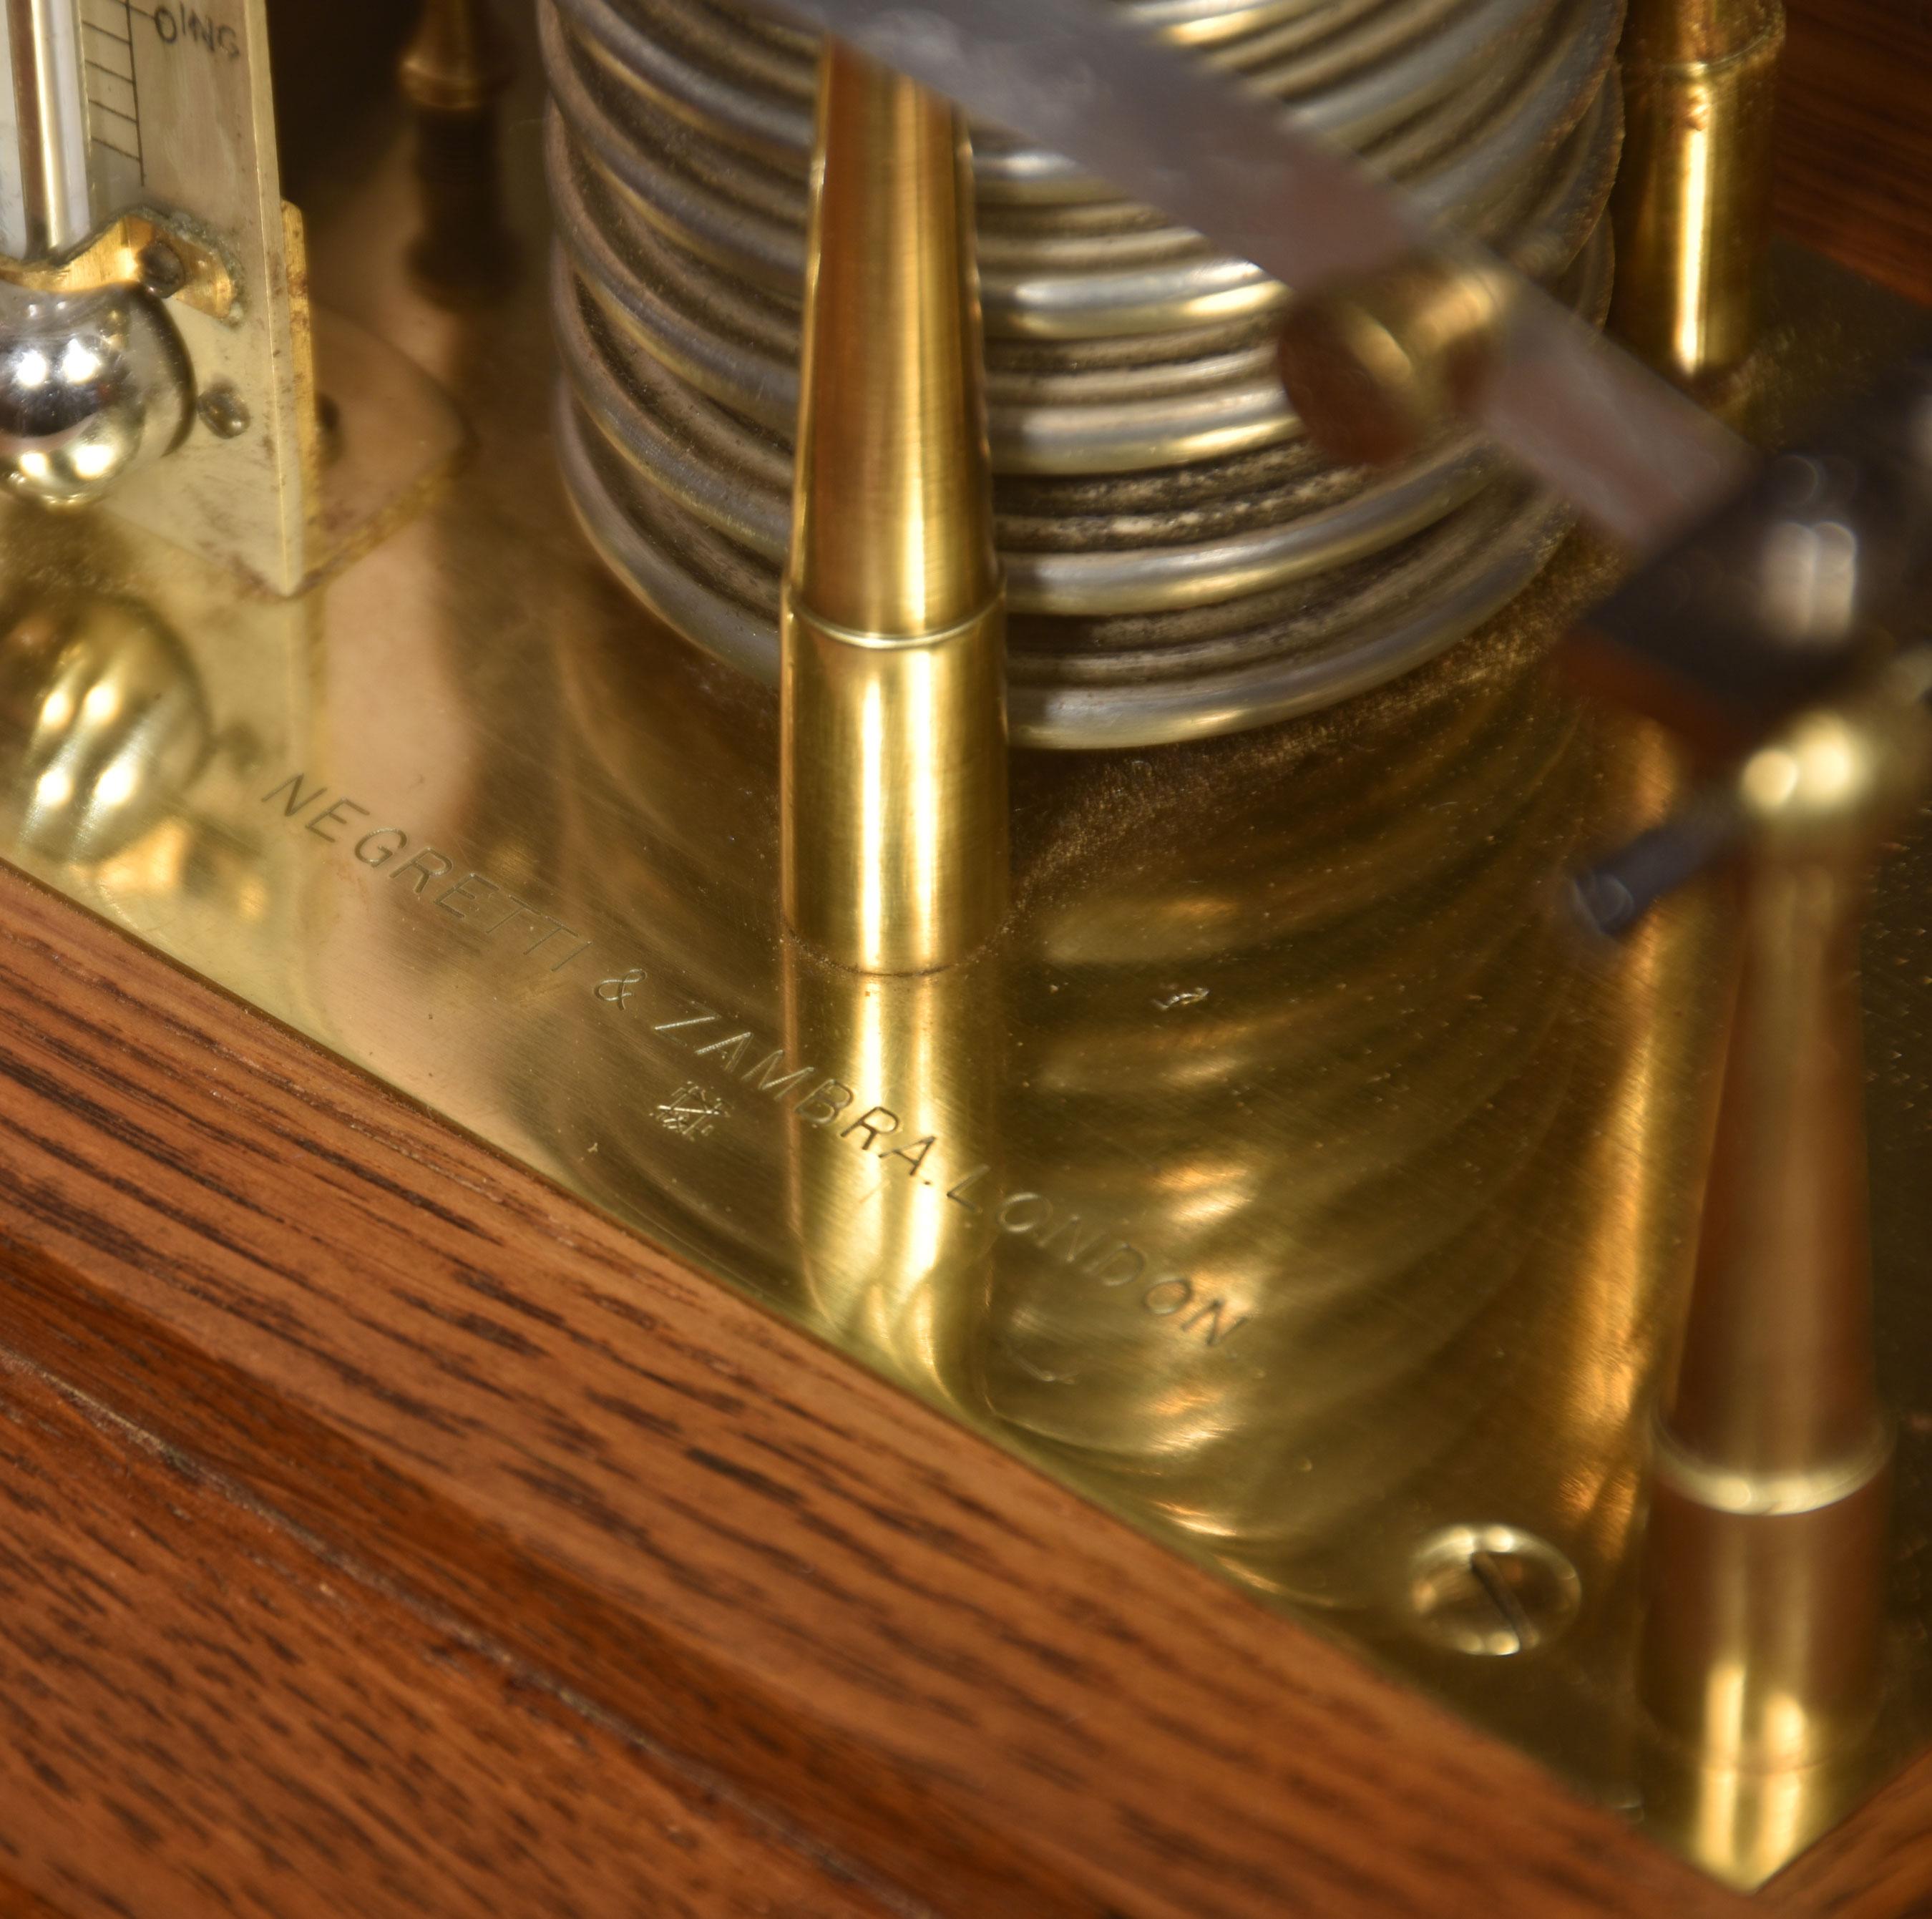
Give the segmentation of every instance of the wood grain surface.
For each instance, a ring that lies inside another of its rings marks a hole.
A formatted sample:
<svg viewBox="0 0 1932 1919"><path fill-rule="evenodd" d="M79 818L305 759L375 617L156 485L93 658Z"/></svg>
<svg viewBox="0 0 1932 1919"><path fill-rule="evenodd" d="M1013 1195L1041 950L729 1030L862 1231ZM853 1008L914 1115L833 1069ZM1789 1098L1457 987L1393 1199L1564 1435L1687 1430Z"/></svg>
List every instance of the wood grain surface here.
<svg viewBox="0 0 1932 1919"><path fill-rule="evenodd" d="M0 1874L0 1919L68 1919L62 1910L20 1885L17 1882Z"/></svg>
<svg viewBox="0 0 1932 1919"><path fill-rule="evenodd" d="M1775 181L1775 216L1782 229L1916 299L1932 304L1932 7L1924 0L1787 0L1787 43L1781 79Z"/></svg>
<svg viewBox="0 0 1932 1919"><path fill-rule="evenodd" d="M58 1393L42 1375L0 1361L0 1798L7 1864L76 1912L248 1913L272 1919L407 1919L447 1911L526 1919L616 1919L616 1915L880 1915L899 1909L854 1873L693 1783L668 1776L614 1723L597 1721L488 1638L404 1603L351 1564L317 1552L176 1453Z"/></svg>
<svg viewBox="0 0 1932 1919"><path fill-rule="evenodd" d="M1923 1919L1932 1912L1932 1760L1922 1760L1792 1864L1759 1895L1762 1904L1780 1915L1802 1915L1802 1919Z"/></svg>
<svg viewBox="0 0 1932 1919"><path fill-rule="evenodd" d="M406 1594L460 1621L702 1777L943 1912L967 1913L1708 1915L1739 1908L1604 1811L1576 1802L1544 1773L1099 1514L1047 1481L20 879L0 874L0 1263L9 1273L8 1342Z"/></svg>

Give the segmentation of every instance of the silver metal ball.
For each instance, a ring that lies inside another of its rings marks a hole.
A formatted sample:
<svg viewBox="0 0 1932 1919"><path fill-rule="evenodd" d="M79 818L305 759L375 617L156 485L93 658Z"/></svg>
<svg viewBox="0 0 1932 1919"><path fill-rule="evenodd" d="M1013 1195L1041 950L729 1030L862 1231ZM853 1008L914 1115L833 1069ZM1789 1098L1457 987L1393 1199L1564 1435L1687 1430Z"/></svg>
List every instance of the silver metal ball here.
<svg viewBox="0 0 1932 1919"><path fill-rule="evenodd" d="M100 500L130 472L165 455L179 443L190 422L192 376L171 323L156 301L138 288L114 287L74 294L38 292L0 281L0 481L16 493L55 507L75 507Z"/></svg>

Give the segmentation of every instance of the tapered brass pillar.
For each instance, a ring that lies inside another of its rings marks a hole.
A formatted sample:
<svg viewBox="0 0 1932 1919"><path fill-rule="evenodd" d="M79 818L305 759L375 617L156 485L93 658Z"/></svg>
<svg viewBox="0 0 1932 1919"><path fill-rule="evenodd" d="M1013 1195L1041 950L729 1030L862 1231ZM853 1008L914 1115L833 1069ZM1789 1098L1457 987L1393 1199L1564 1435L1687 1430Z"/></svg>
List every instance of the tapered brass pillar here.
<svg viewBox="0 0 1932 1919"><path fill-rule="evenodd" d="M912 973L951 964L979 946L1004 916L1008 877L1003 591L993 541L968 156L962 122L944 100L833 43L821 64L806 301L793 532L782 622L783 889L786 918L799 934L847 966Z"/></svg>
<svg viewBox="0 0 1932 1919"><path fill-rule="evenodd" d="M1682 1804L1670 1816L1706 1865L1740 1883L1756 1883L1797 1850L1831 1816L1848 1775L1835 1765L1870 1729L1878 1706L1892 1443L1874 1379L1856 944L1876 855L1923 790L1929 754L1923 665L1910 661L1868 695L1802 717L1742 769L1738 793L1754 828L1742 877L1742 961L1682 1361L1660 1431L1646 1552L1649 1592L1642 1672L1646 1706L1676 1747Z"/></svg>
<svg viewBox="0 0 1932 1919"><path fill-rule="evenodd" d="M1714 384L1747 358L1759 331L1767 243L1772 115L1785 20L1780 0L1630 0L1622 47L1625 119L1624 146L1613 204L1618 263L1611 328L1658 369L1686 384Z"/></svg>

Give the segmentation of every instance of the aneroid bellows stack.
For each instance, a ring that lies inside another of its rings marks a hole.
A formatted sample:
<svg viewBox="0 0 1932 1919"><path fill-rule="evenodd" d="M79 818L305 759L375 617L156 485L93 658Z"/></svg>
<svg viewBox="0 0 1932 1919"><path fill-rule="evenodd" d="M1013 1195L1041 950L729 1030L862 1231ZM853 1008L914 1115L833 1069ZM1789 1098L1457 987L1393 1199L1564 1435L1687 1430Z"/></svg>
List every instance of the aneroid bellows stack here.
<svg viewBox="0 0 1932 1919"><path fill-rule="evenodd" d="M976 128L974 146L998 538L1010 586L1009 711L1016 743L1067 747L1138 745L1232 730L1322 706L1405 671L1468 632L1533 577L1564 524L1560 510L1460 436L1392 472L1336 466L1306 444L1274 373L1269 337L1287 298L1280 285L1021 139ZM769 681L777 678L778 584L788 537L816 40L761 13L705 0L545 0L543 26L553 103L549 163L560 235L555 295L566 379L562 438L579 512L605 557L652 607L699 643ZM1396 178L1426 212L1475 232L1595 319L1607 303L1611 264L1606 207L1619 147L1616 0L1435 0L1394 9L1357 0L1136 0L1130 10L1204 61L1243 75Z"/></svg>

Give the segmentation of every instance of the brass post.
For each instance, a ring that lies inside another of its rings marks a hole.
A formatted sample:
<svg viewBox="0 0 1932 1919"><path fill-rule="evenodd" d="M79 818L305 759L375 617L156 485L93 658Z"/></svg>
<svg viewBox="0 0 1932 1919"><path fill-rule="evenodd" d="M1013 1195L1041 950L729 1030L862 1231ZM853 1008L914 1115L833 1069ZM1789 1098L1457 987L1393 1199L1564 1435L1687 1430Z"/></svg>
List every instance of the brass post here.
<svg viewBox="0 0 1932 1919"><path fill-rule="evenodd" d="M1618 267L1610 326L1639 355L1682 384L1713 384L1743 364L1759 332L1768 226L1772 123L1785 19L1780 0L1631 0L1622 45L1626 134L1613 205Z"/></svg>
<svg viewBox="0 0 1932 1919"><path fill-rule="evenodd" d="M422 225L411 244L409 259L422 289L445 307L484 300L504 290L515 279L517 247L504 222L501 200L498 136L498 102L514 79L514 64L486 0L425 0L418 25L402 55L398 77L416 121L416 172L422 192Z"/></svg>
<svg viewBox="0 0 1932 1919"><path fill-rule="evenodd" d="M782 611L782 780L784 907L792 928L843 964L874 972L916 973L951 964L980 945L1004 916L1008 877L1003 587L993 544L968 154L961 121L944 101L834 43L821 64L806 296L793 532Z"/></svg>
<svg viewBox="0 0 1932 1919"><path fill-rule="evenodd" d="M1690 1773L1670 1789L1684 1803L1666 1816L1711 1869L1743 1884L1760 1881L1816 1833L1845 1776L1829 1763L1856 1750L1877 1711L1892 1440L1874 1381L1857 960L1857 937L1878 849L1922 793L1929 760L1923 664L1900 661L1876 690L1802 717L1744 764L1738 790L1754 827L1742 876L1743 952L1682 1357L1660 1432L1646 1551L1649 1596L1641 1672L1646 1705Z"/></svg>
<svg viewBox="0 0 1932 1919"><path fill-rule="evenodd" d="M472 115L487 112L512 79L511 61L485 0L424 0L421 19L399 62L399 78L405 97L421 111Z"/></svg>

